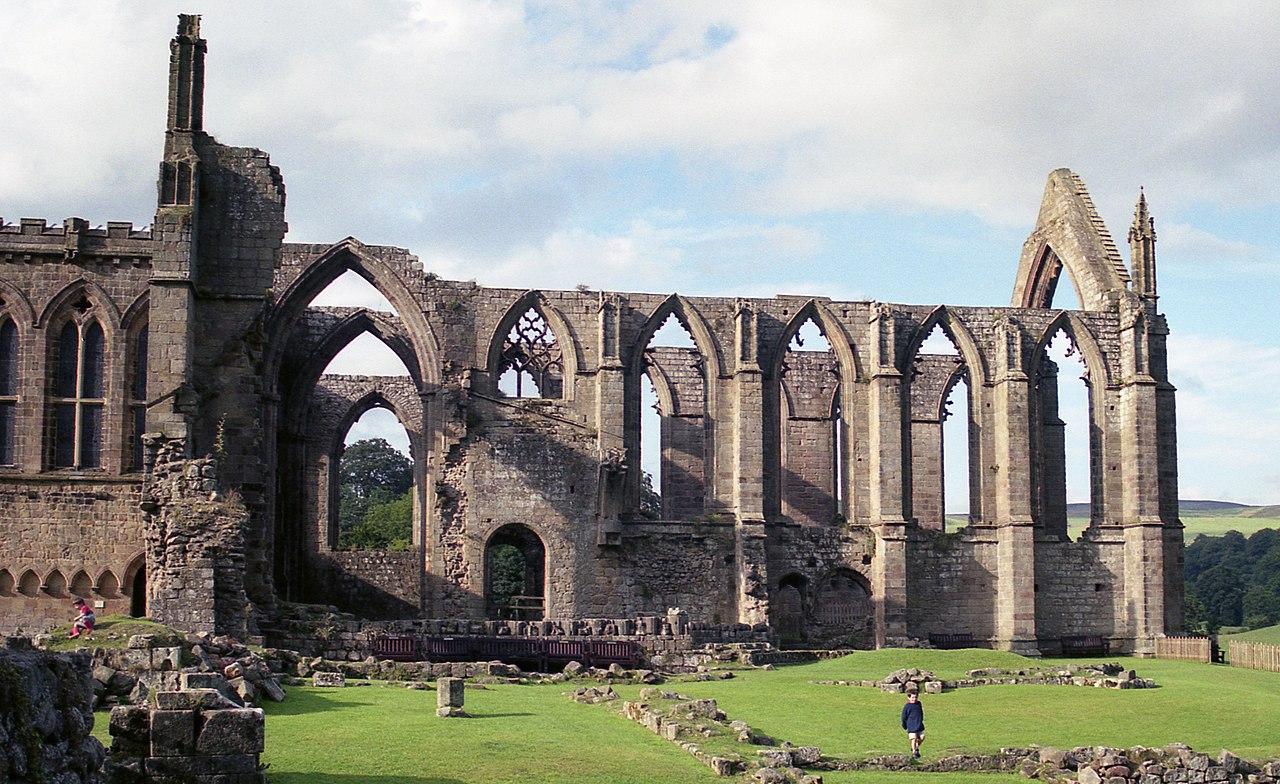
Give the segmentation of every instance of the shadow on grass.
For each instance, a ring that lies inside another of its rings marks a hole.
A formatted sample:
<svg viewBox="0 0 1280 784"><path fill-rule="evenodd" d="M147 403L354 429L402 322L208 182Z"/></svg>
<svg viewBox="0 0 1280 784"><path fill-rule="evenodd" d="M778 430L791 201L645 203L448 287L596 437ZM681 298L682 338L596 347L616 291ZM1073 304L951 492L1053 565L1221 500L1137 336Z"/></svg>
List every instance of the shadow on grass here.
<svg viewBox="0 0 1280 784"><path fill-rule="evenodd" d="M323 697L294 690L288 690L286 699L279 703L268 703L263 707L268 717L301 715L339 711L368 707L368 702L357 699L346 699L336 694L327 694Z"/></svg>
<svg viewBox="0 0 1280 784"><path fill-rule="evenodd" d="M472 719L507 718L518 717L529 717L536 716L537 714L526 712L514 712L510 713L469 713L467 718Z"/></svg>
<svg viewBox="0 0 1280 784"><path fill-rule="evenodd" d="M274 773L268 769L268 783L273 784L466 784L458 779L427 776L381 776L317 773L308 772Z"/></svg>

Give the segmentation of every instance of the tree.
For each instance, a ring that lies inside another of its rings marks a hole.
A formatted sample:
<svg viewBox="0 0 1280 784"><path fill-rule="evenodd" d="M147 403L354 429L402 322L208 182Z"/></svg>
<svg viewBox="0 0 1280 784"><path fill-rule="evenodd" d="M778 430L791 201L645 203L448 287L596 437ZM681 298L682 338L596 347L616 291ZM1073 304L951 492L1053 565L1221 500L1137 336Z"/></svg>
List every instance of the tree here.
<svg viewBox="0 0 1280 784"><path fill-rule="evenodd" d="M413 501L411 492L407 491L398 498L382 503L371 504L360 522L349 530L340 533L340 546L355 549L407 550L412 540L412 517Z"/></svg>
<svg viewBox="0 0 1280 784"><path fill-rule="evenodd" d="M652 475L646 471L642 471L642 479L639 515L645 519L658 520L662 518L662 502L660 494L654 488Z"/></svg>
<svg viewBox="0 0 1280 784"><path fill-rule="evenodd" d="M509 605L511 597L524 594L526 578L526 565L524 555L516 546L509 544L498 544L490 549L488 567L490 578L490 600L495 608L501 608Z"/></svg>
<svg viewBox="0 0 1280 784"><path fill-rule="evenodd" d="M365 498L380 489L386 490L389 498L398 498L413 484L413 465L409 458L394 448L384 439L376 438L357 441L346 447L342 454L340 464L340 485L351 490L355 497Z"/></svg>
<svg viewBox="0 0 1280 784"><path fill-rule="evenodd" d="M1204 605L1208 615L1218 626L1238 626L1241 622L1241 602L1244 590L1240 574L1231 568L1224 566L1213 566L1202 573L1197 579L1194 585L1194 593Z"/></svg>

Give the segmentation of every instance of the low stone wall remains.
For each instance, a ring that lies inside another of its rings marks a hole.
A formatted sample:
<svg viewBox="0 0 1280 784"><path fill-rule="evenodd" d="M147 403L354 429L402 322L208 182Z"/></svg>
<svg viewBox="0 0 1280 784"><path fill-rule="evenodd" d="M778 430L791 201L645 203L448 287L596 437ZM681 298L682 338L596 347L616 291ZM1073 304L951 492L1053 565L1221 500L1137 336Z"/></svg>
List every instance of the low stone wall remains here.
<svg viewBox="0 0 1280 784"><path fill-rule="evenodd" d="M183 782L187 784L266 784L267 779L258 757L264 749L264 715L261 709L238 707L212 688L157 692L155 708L140 706L118 706L112 709L109 728L112 738L110 757L105 769L107 784L141 784L145 782Z"/></svg>

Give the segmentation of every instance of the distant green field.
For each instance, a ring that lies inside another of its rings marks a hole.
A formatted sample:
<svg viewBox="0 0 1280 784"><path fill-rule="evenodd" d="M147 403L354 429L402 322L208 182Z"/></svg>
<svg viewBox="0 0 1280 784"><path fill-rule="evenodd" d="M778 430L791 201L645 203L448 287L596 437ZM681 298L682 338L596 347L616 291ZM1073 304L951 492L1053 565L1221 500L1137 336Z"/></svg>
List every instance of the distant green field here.
<svg viewBox="0 0 1280 784"><path fill-rule="evenodd" d="M1220 643L1224 645L1231 641L1253 642L1280 645L1280 625L1276 625L1243 632L1220 636Z"/></svg>
<svg viewBox="0 0 1280 784"><path fill-rule="evenodd" d="M1230 531L1238 531L1247 537L1257 531L1266 528L1280 528L1280 506L1246 506L1217 509L1184 509L1179 516L1185 528L1184 535L1187 542L1193 541L1199 535L1220 536ZM1087 515L1073 515L1068 516L1069 535L1074 539L1080 535L1088 525L1089 519ZM967 517L963 515L946 515L947 530L954 530L967 524Z"/></svg>

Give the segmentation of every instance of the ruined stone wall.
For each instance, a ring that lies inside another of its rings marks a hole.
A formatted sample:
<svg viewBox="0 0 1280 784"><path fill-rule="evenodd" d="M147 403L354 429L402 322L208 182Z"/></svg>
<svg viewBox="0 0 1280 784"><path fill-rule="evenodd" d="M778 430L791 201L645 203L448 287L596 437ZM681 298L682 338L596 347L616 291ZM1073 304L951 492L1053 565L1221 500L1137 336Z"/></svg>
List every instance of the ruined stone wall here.
<svg viewBox="0 0 1280 784"><path fill-rule="evenodd" d="M1132 633L1125 624L1123 541L1089 541L1087 536L1077 541L1038 541L1035 548L1036 580L1036 628L1044 640L1053 640L1064 636L1097 635L1108 638L1132 638Z"/></svg>
<svg viewBox="0 0 1280 784"><path fill-rule="evenodd" d="M992 532L965 528L954 533L922 532L910 542L907 558L907 594L910 599L907 611L908 632L913 637L924 640L931 634L971 634L976 640L985 641L996 637L997 583L998 578L997 547Z"/></svg>
<svg viewBox="0 0 1280 784"><path fill-rule="evenodd" d="M0 648L0 773L13 782L58 782L62 784L95 784L101 781L99 772L106 755L101 744L91 733L94 721L89 653L53 654L30 650L26 640L15 640Z"/></svg>

